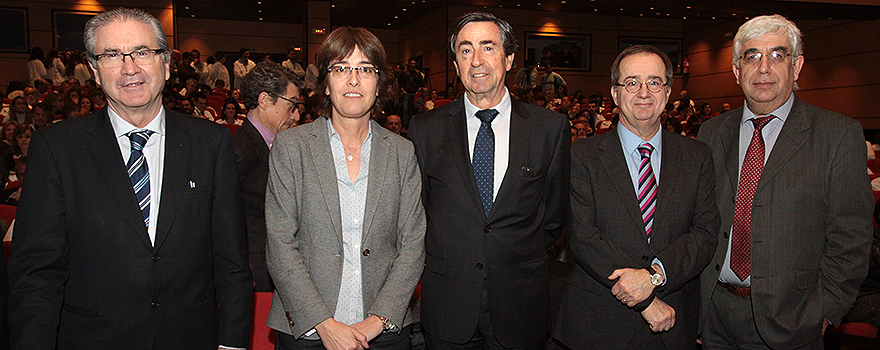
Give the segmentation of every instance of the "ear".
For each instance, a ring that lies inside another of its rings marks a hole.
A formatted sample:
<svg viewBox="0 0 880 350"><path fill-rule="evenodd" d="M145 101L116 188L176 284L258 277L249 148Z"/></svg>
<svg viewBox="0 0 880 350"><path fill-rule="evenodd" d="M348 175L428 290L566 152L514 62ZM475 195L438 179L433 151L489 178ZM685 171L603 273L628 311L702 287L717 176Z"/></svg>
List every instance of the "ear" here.
<svg viewBox="0 0 880 350"><path fill-rule="evenodd" d="M264 109L264 110L275 103L276 102L272 101L272 97L266 92L261 92L259 96L258 97L258 108Z"/></svg>
<svg viewBox="0 0 880 350"><path fill-rule="evenodd" d="M799 56L798 56L795 62L794 67L794 79L795 83L798 80L800 72L804 63L805 59L803 55Z"/></svg>
<svg viewBox="0 0 880 350"><path fill-rule="evenodd" d="M614 103L618 106L620 105L618 101L618 90L616 86L612 86L610 90Z"/></svg>
<svg viewBox="0 0 880 350"><path fill-rule="evenodd" d="M99 72L99 71L95 65L91 60L87 60L88 64L91 69L95 74L95 80L98 85L100 86L104 85L101 82L101 76ZM166 79L167 81L167 76Z"/></svg>
<svg viewBox="0 0 880 350"><path fill-rule="evenodd" d="M741 85L740 79L740 75L741 71L737 65L736 63L732 63L732 70L734 74L736 79L736 83L739 85Z"/></svg>
<svg viewBox="0 0 880 350"><path fill-rule="evenodd" d="M461 74L457 60L454 60L453 63L455 68L456 74L460 77L463 75Z"/></svg>
<svg viewBox="0 0 880 350"><path fill-rule="evenodd" d="M512 69L512 65L514 61L515 55L515 53L512 53L506 57L506 70L504 71L508 72Z"/></svg>

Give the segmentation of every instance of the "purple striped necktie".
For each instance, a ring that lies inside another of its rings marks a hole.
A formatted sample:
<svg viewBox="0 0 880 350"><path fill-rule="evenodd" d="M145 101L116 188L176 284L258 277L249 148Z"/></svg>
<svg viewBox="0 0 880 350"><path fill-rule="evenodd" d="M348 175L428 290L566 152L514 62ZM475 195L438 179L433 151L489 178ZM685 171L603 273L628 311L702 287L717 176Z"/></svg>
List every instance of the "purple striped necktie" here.
<svg viewBox="0 0 880 350"><path fill-rule="evenodd" d="M641 163L639 168L638 181L638 197L640 209L647 235L650 237L652 230L656 201L657 185L651 163L651 154L655 148L649 143L644 143L637 148L641 156Z"/></svg>

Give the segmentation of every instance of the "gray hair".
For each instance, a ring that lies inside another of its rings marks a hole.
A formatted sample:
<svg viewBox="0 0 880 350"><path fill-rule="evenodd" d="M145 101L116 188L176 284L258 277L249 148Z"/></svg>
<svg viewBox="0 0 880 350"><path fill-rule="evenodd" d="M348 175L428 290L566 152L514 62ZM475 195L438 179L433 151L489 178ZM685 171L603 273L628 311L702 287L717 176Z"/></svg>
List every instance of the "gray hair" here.
<svg viewBox="0 0 880 350"><path fill-rule="evenodd" d="M156 41L160 49L165 50L162 54L163 62L170 62L170 47L168 43L161 23L152 15L140 9L124 8L120 7L97 15L89 20L86 24L84 32L84 42L88 55L88 59L92 65L96 65L96 34L97 29L103 26L116 22L132 21L146 24L152 28L156 37Z"/></svg>
<svg viewBox="0 0 880 350"><path fill-rule="evenodd" d="M453 58L456 56L456 44L457 36L464 26L470 23L477 22L491 22L497 25L499 29L503 47L506 57L516 52L518 48L517 42L514 36L512 27L508 22L501 19L490 13L480 12L471 12L463 15L457 19L455 23L451 28L449 38L449 48Z"/></svg>
<svg viewBox="0 0 880 350"><path fill-rule="evenodd" d="M803 51L802 37L802 33L794 23L781 15L771 15L759 16L752 19L743 24L739 29L734 39L733 50L733 64L740 68L739 59L743 54L745 42L757 38L766 34L785 35L789 38L790 43L792 47L792 65L796 64L796 58L802 55Z"/></svg>

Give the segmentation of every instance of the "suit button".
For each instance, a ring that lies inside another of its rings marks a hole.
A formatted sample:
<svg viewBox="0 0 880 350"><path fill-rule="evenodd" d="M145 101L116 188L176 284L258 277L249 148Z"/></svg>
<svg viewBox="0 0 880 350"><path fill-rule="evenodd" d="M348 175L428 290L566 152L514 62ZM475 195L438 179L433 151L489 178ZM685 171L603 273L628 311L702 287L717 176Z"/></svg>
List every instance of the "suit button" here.
<svg viewBox="0 0 880 350"><path fill-rule="evenodd" d="M369 256L371 252L370 251L369 249L366 249L362 252L363 256Z"/></svg>
<svg viewBox="0 0 880 350"><path fill-rule="evenodd" d="M642 260L647 261L649 260L649 256L647 255L643 255L642 258Z"/></svg>
<svg viewBox="0 0 880 350"><path fill-rule="evenodd" d="M482 270L483 268L484 267L482 263L478 263L477 262L476 267L478 270Z"/></svg>
<svg viewBox="0 0 880 350"><path fill-rule="evenodd" d="M154 309L158 309L160 307L160 303L157 301L153 301L152 303L151 301L151 305Z"/></svg>
<svg viewBox="0 0 880 350"><path fill-rule="evenodd" d="M724 232L723 235L724 238L727 239L729 238L729 234L728 232Z"/></svg>
<svg viewBox="0 0 880 350"><path fill-rule="evenodd" d="M157 262L160 260L160 256L156 255L155 255L151 257L152 261Z"/></svg>
<svg viewBox="0 0 880 350"><path fill-rule="evenodd" d="M715 270L718 271L720 271L721 267L720 265L716 264L715 266Z"/></svg>
<svg viewBox="0 0 880 350"><path fill-rule="evenodd" d="M491 231L491 227L489 226L485 226L484 225L483 230L486 233L490 233Z"/></svg>

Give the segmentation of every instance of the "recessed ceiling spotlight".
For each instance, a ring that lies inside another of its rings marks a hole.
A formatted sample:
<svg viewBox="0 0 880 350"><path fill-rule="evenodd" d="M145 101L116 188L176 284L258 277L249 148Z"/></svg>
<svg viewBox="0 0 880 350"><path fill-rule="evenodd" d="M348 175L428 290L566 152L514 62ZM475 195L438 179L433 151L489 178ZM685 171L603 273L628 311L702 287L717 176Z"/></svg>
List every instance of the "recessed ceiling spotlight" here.
<svg viewBox="0 0 880 350"><path fill-rule="evenodd" d="M258 1L257 4L260 5L263 3L260 1Z"/></svg>
<svg viewBox="0 0 880 350"><path fill-rule="evenodd" d="M264 21L263 20L262 16L261 18L259 18L260 21Z"/></svg>
<svg viewBox="0 0 880 350"><path fill-rule="evenodd" d="M403 8L402 11L407 11L407 9L405 8Z"/></svg>
<svg viewBox="0 0 880 350"><path fill-rule="evenodd" d="M686 6L686 9L692 9L692 7L690 6Z"/></svg>
<svg viewBox="0 0 880 350"><path fill-rule="evenodd" d="M258 10L258 13L262 13L262 10Z"/></svg>
<svg viewBox="0 0 880 350"><path fill-rule="evenodd" d="M685 20L688 18L686 16L682 18Z"/></svg>
<svg viewBox="0 0 880 350"><path fill-rule="evenodd" d="M563 0L561 2L561 4L566 4L566 2L567 1Z"/></svg>
<svg viewBox="0 0 880 350"><path fill-rule="evenodd" d="M653 7L648 8L651 10L652 10L656 9Z"/></svg>
<svg viewBox="0 0 880 350"><path fill-rule="evenodd" d="M184 8L187 10L191 9L187 6Z"/></svg>
<svg viewBox="0 0 880 350"><path fill-rule="evenodd" d="M191 14L191 18L194 18L196 16L193 14Z"/></svg>
<svg viewBox="0 0 880 350"><path fill-rule="evenodd" d="M398 19L400 17L398 16L394 16L395 19Z"/></svg>

